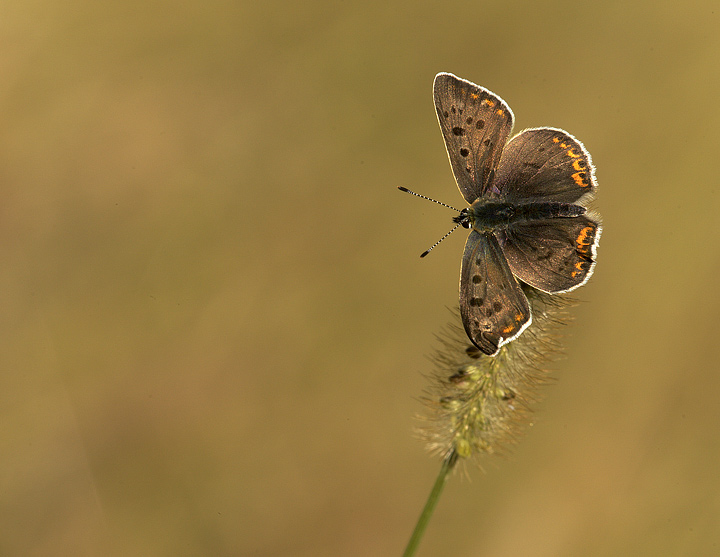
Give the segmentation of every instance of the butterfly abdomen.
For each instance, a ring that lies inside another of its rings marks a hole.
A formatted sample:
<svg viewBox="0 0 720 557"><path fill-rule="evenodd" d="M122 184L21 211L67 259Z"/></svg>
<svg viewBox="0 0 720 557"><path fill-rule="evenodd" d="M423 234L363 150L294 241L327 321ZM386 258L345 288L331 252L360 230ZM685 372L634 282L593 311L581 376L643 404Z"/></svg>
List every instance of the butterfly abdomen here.
<svg viewBox="0 0 720 557"><path fill-rule="evenodd" d="M564 218L575 217L583 215L586 211L585 207L568 203L556 202L538 202L534 203L521 204L516 206L517 221L524 221L543 220L551 218Z"/></svg>
<svg viewBox="0 0 720 557"><path fill-rule="evenodd" d="M505 228L513 224L517 223L555 218L564 218L580 216L586 212L585 208L574 204L555 202L541 202L517 204L506 202L485 202L478 199L470 208L467 215L474 228L481 232Z"/></svg>

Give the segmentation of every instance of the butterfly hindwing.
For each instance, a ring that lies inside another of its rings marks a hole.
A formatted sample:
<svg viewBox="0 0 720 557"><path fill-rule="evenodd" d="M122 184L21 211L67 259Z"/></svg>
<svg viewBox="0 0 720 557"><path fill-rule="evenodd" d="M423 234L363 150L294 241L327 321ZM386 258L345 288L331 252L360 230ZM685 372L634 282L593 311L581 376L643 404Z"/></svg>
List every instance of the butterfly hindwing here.
<svg viewBox="0 0 720 557"><path fill-rule="evenodd" d="M581 142L563 130L552 128L536 128L526 130L513 137L505 147L495 177L495 186L504 200L514 202L533 202L552 201L573 203L581 199L588 200L594 193L597 186L594 169L590 155Z"/></svg>
<svg viewBox="0 0 720 557"><path fill-rule="evenodd" d="M455 178L462 195L469 204L480 197L491 194L490 187L504 147L511 132L514 120L513 113L505 102L498 96L483 88L449 73L440 73L434 79L434 100L438 118Z"/></svg>
<svg viewBox="0 0 720 557"><path fill-rule="evenodd" d="M596 251L602 228L598 219L588 214L570 218L558 218L533 221L515 224L502 231L498 231L498 236L503 252L514 275L531 286L548 293L558 293L570 291L584 284L592 275L596 259Z"/></svg>
<svg viewBox="0 0 720 557"><path fill-rule="evenodd" d="M484 353L490 355L496 354L499 347L517 337L531 322L531 313L527 298L513 275L497 240L492 233L482 233L472 230L468 236L462 261L460 281L460 311L465 330L472 342Z"/></svg>

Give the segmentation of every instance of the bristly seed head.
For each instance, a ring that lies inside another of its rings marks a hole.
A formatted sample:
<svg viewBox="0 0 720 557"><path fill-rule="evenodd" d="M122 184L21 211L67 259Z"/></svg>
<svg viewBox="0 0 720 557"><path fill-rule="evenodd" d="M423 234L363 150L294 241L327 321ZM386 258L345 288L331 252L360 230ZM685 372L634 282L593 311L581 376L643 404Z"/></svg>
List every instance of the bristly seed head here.
<svg viewBox="0 0 720 557"><path fill-rule="evenodd" d="M470 344L460 323L459 314L455 311L455 321L438 336L441 346L431 357L435 364L432 384L426 391L424 398L428 411L419 432L431 452L446 457L453 453L465 458L491 453L500 453L516 441L520 433L529 422L531 403L538 399L538 387L549 381L548 365L559 355L558 329L569 321L566 309L575 303L566 295L548 295L523 284L524 291L530 302L534 318L532 326L516 340L501 347L500 352L494 357L487 357Z"/></svg>

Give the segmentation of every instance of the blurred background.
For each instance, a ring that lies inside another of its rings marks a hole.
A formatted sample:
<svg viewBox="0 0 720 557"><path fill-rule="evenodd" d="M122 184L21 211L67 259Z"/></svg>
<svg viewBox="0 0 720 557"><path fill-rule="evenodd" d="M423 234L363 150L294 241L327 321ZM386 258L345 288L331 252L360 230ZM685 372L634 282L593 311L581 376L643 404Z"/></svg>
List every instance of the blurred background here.
<svg viewBox="0 0 720 557"><path fill-rule="evenodd" d="M447 70L499 93L516 113L516 131L533 126L563 127L584 142L596 162L604 230L595 277L575 295L582 301L564 335L566 352L523 440L508 458L493 457L450 480L421 547L419 555L558 556L595 555L711 555L720 548L720 435L718 158L720 117L720 10L717 3L441 2L43 2L10 0L0 11L0 555L168 555L313 556L401 554L440 466L412 435L436 337L455 303L464 232L456 232L423 261L417 256L450 228L451 211L397 192L398 184L457 206L463 203L452 176L432 102L432 77Z"/></svg>

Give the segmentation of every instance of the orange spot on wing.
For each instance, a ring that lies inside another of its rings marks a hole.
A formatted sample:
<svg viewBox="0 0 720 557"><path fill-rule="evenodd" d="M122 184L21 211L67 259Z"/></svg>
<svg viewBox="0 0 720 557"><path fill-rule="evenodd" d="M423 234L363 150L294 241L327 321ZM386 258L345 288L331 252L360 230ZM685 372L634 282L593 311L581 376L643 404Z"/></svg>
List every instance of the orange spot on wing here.
<svg viewBox="0 0 720 557"><path fill-rule="evenodd" d="M571 148L567 151L567 155L572 158L579 158L583 155L577 154L575 153L573 148Z"/></svg>
<svg viewBox="0 0 720 557"><path fill-rule="evenodd" d="M483 104L487 104L488 106L493 107L495 106L495 102L491 100L487 99L485 99L484 101L483 99Z"/></svg>
<svg viewBox="0 0 720 557"><path fill-rule="evenodd" d="M476 93L472 93L471 96L474 100L475 99L479 98L479 95Z"/></svg>
<svg viewBox="0 0 720 557"><path fill-rule="evenodd" d="M573 163L573 168L578 171L585 170L587 169L587 167L583 165L584 160L575 160Z"/></svg>
<svg viewBox="0 0 720 557"><path fill-rule="evenodd" d="M578 277L576 276L584 275L586 272L585 261L578 261L574 266L576 270L574 270L571 274L572 279Z"/></svg>
<svg viewBox="0 0 720 557"><path fill-rule="evenodd" d="M586 173L584 172L578 172L571 175L576 184L582 187L589 187L590 183L586 180Z"/></svg>
<svg viewBox="0 0 720 557"><path fill-rule="evenodd" d="M506 334L513 332L515 329L515 328L512 324L501 331Z"/></svg>
<svg viewBox="0 0 720 557"><path fill-rule="evenodd" d="M586 226L581 230L576 239L577 251L584 254L588 254L588 248L592 243L594 236L594 228L590 226Z"/></svg>

